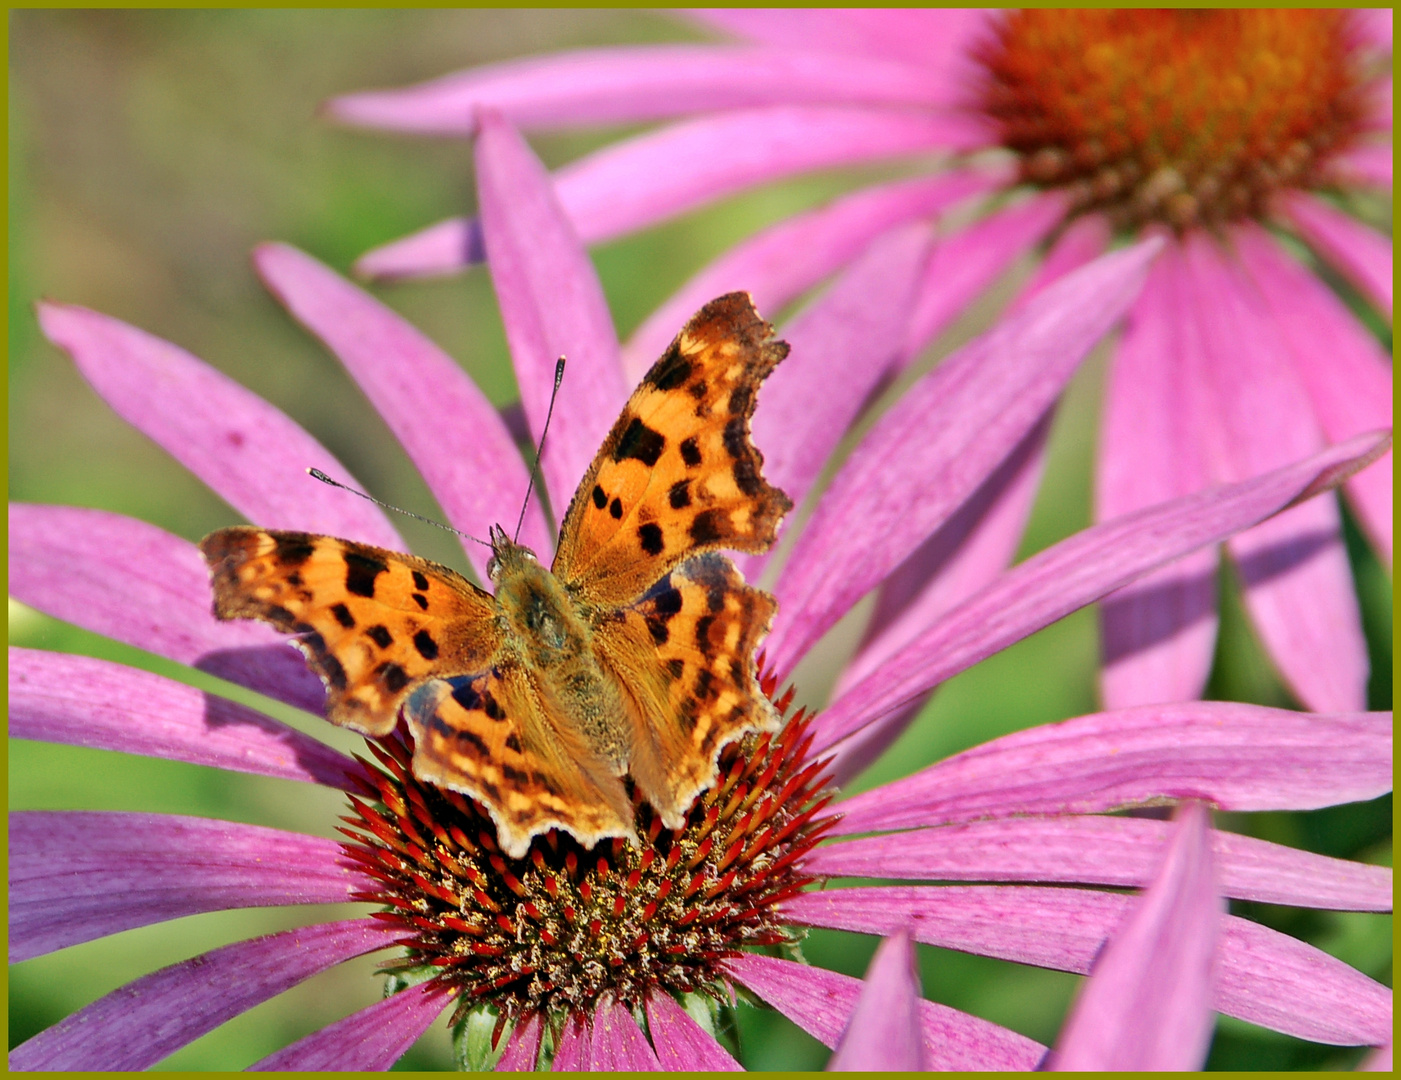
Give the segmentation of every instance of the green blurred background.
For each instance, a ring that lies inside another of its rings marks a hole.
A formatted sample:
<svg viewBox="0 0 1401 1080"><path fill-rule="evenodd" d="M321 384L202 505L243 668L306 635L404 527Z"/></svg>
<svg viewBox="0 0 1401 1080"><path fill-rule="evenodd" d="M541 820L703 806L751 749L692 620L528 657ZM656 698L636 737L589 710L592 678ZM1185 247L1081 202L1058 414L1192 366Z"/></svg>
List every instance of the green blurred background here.
<svg viewBox="0 0 1401 1080"><path fill-rule="evenodd" d="M315 118L318 104L336 92L405 84L476 64L567 47L707 38L679 19L634 11L13 11L10 16L10 498L98 507L146 520L192 540L238 516L148 440L116 418L36 328L30 304L40 296L94 307L178 343L275 403L324 443L377 496L431 514L433 499L381 422L333 358L301 331L256 283L248 253L260 240L290 241L344 272L363 250L475 205L470 148L464 141L405 139L336 128ZM339 800L311 787L122 755L19 741L9 744L10 807L110 809L203 815L333 836ZM1000 734L1094 710L1095 621L1082 611L948 683L894 750L857 785L868 787ZM343 915L320 909L271 909L203 915L119 935L10 967L10 1046L142 973L248 936ZM766 187L592 252L622 336L699 267L747 233L885 172L845 170ZM236 1019L169 1058L161 1069L237 1069L377 998L372 958L341 966ZM925 995L1052 1043L1078 979L921 946ZM455 279L372 290L448 350L499 405L516 393L490 283L481 269ZM1021 557L1089 524L1089 476L1103 355L1095 354L1070 388L1053 432L1050 465ZM1222 825L1311 850L1390 864L1391 800L1317 813L1233 817ZM1238 905L1236 909L1313 943L1390 983L1391 917ZM1290 700L1245 622L1224 572L1222 633L1210 696L1289 705ZM1351 1067L1359 1051L1312 1046L1230 1020L1219 1024L1210 1064L1220 1068ZM263 700L10 603L11 643L113 658L266 705ZM744 1061L750 1069L821 1068L828 1052L776 1014L740 1008ZM1349 527L1374 661L1372 708L1391 708L1391 584ZM869 939L818 932L804 946L812 963L860 976L875 944ZM920 371L987 323L1028 269L1022 265L924 357ZM806 698L817 703L859 625L858 612L799 674ZM531 138L546 164L556 166L616 137L616 130ZM406 519L395 523L419 553L463 566L460 550L444 535ZM400 1068L449 1068L448 1041L441 1020L401 1063ZM345 749L357 740L310 717L274 707L270 712Z"/></svg>

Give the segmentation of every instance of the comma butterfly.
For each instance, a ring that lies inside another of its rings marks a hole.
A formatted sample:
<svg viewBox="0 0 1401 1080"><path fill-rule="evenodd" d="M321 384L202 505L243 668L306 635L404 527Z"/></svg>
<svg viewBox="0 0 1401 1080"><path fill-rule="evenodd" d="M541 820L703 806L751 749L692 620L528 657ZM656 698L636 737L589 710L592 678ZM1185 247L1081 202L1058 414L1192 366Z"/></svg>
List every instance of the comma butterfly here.
<svg viewBox="0 0 1401 1080"><path fill-rule="evenodd" d="M419 779L468 794L490 812L507 855L524 858L532 837L553 828L565 829L587 847L608 836L635 839L634 810L621 779L626 772L668 828L680 828L694 798L716 782L720 749L746 733L778 728L778 715L757 684L754 655L776 608L773 597L748 585L719 548L762 553L792 501L761 477L762 456L750 440L748 426L759 384L789 352L742 292L711 301L691 319L631 396L569 504L551 569L495 526L490 531L492 596L449 568L420 558L327 536L240 526L213 532L199 544L211 569L216 617L259 619L291 634L327 687L327 719L365 734L384 737L395 728L401 706L417 743L411 768Z"/></svg>

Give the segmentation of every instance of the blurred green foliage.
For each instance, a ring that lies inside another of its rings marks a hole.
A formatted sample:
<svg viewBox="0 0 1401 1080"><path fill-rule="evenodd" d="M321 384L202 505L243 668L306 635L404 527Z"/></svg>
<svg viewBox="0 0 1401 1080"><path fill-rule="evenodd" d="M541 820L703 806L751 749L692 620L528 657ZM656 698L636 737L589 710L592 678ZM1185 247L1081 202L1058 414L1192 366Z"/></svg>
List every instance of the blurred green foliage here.
<svg viewBox="0 0 1401 1080"><path fill-rule="evenodd" d="M692 26L658 13L593 11L303 10L192 11L33 10L10 13L10 119L9 470L11 499L99 507L149 521L192 540L238 516L144 437L113 415L62 354L38 336L30 304L41 297L92 306L182 345L295 417L379 497L432 514L433 498L377 416L332 357L296 326L256 282L247 256L260 240L290 241L343 271L365 249L474 206L470 148L464 141L407 139L337 128L317 119L317 105L336 92L404 84L498 59L585 45L706 38ZM10 746L10 807L143 810L217 817L330 835L339 809L335 795L305 786L96 751L18 741ZM1009 731L1094 710L1095 618L1082 611L951 681L858 788L868 787ZM11 1046L131 979L226 942L341 915L314 908L214 913L123 933L10 968ZM706 261L746 234L877 174L847 170L766 187L593 252L622 336ZM237 1069L377 998L379 984L368 958L330 971L219 1028L162 1063L164 1069ZM925 947L920 952L925 995L1052 1043L1078 979ZM372 289L456 357L495 403L516 395L489 279L481 270L453 279ZM1086 526L1101 363L1093 357L1072 386L1053 431L1050 465L1022 557ZM1391 799L1312 814L1237 816L1228 826L1336 855L1390 862ZM1390 980L1390 917L1266 909L1249 914L1313 941L1382 980ZM1290 701L1224 581L1223 623L1212 695L1277 704ZM1359 1053L1314 1046L1238 1023L1220 1025L1210 1064L1224 1068L1349 1067ZM828 1052L777 1014L741 1007L739 1019L746 1063L754 1069L821 1068ZM102 656L189 679L189 671L11 604L11 643ZM1374 661L1373 708L1391 708L1390 578L1348 526ZM811 962L860 976L875 942L818 932L804 946ZM616 136L613 131L532 137L545 163L556 166ZM405 1070L449 1067L449 1042L440 1021L399 1065ZM930 351L924 366L987 323L1010 291L1007 283ZM463 564L452 539L404 520L396 523L420 554ZM275 714L349 750L355 739L287 708ZM809 664L813 686L831 681Z"/></svg>

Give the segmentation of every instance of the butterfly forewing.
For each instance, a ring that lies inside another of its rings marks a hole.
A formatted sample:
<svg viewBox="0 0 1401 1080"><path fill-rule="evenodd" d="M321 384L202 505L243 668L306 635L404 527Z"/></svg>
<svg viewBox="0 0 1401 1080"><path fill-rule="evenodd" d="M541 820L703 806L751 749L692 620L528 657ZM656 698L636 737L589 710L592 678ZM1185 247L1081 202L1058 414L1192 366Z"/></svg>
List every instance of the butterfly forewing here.
<svg viewBox="0 0 1401 1080"><path fill-rule="evenodd" d="M688 555L723 548L747 551L767 550L791 501L761 476L762 456L750 441L748 428L759 384L788 352L787 343L771 341L772 327L759 317L746 293L733 293L708 303L684 328L634 392L579 487L566 513L553 571L592 602L623 604L635 599Z"/></svg>
<svg viewBox="0 0 1401 1080"><path fill-rule="evenodd" d="M221 619L256 618L292 635L327 688L327 719L366 734L385 735L394 729L399 707L415 686L436 673L480 670L488 667L499 643L492 598L451 569L413 556L329 537L237 526L210 534L199 544L212 573L215 615Z"/></svg>

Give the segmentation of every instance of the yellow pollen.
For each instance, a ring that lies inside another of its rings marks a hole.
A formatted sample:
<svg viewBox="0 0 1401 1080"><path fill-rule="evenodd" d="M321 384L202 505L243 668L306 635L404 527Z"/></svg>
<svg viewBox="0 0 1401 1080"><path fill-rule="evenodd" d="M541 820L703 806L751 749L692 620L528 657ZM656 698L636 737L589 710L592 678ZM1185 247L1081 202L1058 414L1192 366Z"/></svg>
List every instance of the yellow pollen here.
<svg viewBox="0 0 1401 1080"><path fill-rule="evenodd" d="M1025 182L1068 191L1075 211L1102 211L1120 228L1159 221L1178 229L1265 216L1270 194L1284 187L1315 188L1328 184L1328 160L1357 139L1368 118L1367 95L1382 69L1365 61L1351 13L1340 10L1033 10L1007 15L977 55L983 69L978 106L997 123L1002 144L1020 155Z"/></svg>

